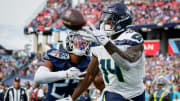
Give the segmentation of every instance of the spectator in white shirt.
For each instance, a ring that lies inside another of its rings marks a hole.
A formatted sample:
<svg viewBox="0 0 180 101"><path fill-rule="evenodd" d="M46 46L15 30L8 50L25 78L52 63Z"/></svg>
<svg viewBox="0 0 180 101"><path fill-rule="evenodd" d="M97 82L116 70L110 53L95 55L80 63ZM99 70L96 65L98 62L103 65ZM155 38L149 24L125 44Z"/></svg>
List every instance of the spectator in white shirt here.
<svg viewBox="0 0 180 101"><path fill-rule="evenodd" d="M32 92L30 97L30 101L42 101L45 97L43 90L40 88L40 84L36 83L35 84L33 88L33 92Z"/></svg>

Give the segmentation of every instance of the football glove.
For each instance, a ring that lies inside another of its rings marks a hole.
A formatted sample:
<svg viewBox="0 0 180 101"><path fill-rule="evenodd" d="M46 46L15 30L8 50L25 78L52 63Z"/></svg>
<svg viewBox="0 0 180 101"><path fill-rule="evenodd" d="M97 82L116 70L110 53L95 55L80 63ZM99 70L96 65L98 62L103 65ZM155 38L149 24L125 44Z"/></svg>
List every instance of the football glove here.
<svg viewBox="0 0 180 101"><path fill-rule="evenodd" d="M87 73L85 72L80 72L80 70L75 67L72 67L66 71L66 79L71 79L82 80L85 78L83 76Z"/></svg>
<svg viewBox="0 0 180 101"><path fill-rule="evenodd" d="M83 27L81 31L78 33L83 36L83 39L88 41L95 42L102 45L106 45L108 41L109 42L110 41L108 37L106 36L105 32L101 31L96 29L94 25L90 22L88 22L89 27L93 30L88 29L90 28L84 27Z"/></svg>
<svg viewBox="0 0 180 101"><path fill-rule="evenodd" d="M55 101L73 101L70 95L68 97L61 99Z"/></svg>

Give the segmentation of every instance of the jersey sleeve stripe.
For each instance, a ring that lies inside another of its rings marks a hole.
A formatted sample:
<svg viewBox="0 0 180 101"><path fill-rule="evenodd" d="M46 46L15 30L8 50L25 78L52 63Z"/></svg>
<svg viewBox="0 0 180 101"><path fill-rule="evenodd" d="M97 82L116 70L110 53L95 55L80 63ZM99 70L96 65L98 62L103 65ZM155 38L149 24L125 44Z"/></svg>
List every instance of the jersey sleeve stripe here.
<svg viewBox="0 0 180 101"><path fill-rule="evenodd" d="M116 45L127 45L134 46L140 44L138 42L130 40L124 39L126 40L116 40L114 41Z"/></svg>

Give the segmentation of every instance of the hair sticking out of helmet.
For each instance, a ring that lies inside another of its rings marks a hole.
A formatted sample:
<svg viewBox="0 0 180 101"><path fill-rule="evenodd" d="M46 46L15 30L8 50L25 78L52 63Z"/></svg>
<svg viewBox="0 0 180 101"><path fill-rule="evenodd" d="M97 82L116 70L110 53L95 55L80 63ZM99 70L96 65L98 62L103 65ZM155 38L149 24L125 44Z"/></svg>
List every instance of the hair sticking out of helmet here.
<svg viewBox="0 0 180 101"><path fill-rule="evenodd" d="M130 26L132 22L132 14L131 12L123 2L119 2L121 3L113 3L108 6L103 10L102 15L100 21L100 30L106 32L107 37L108 36L111 36L117 33L120 33L124 31L128 28L129 24Z"/></svg>
<svg viewBox="0 0 180 101"><path fill-rule="evenodd" d="M68 53L72 53L78 56L85 56L89 55L90 47L90 42L83 39L81 35L80 35L76 32L68 32L68 34L66 38L66 41L62 43L65 43L63 44L65 48Z"/></svg>

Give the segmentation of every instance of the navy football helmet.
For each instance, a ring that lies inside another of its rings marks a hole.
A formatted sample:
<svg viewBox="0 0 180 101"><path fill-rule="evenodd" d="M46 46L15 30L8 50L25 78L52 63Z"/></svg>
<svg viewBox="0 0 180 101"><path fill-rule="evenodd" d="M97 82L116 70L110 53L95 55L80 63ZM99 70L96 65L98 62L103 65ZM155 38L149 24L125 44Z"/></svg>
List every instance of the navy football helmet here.
<svg viewBox="0 0 180 101"><path fill-rule="evenodd" d="M106 35L109 36L113 35L117 33L120 33L126 30L129 25L131 25L132 21L132 14L131 12L123 2L113 3L108 6L102 11L102 15L100 21L100 30L106 32Z"/></svg>
<svg viewBox="0 0 180 101"><path fill-rule="evenodd" d="M71 31L66 33L68 33L68 34L65 41L64 40L63 45L65 49L68 53L72 53L78 56L88 56L90 52L90 42L83 39L81 35L80 35L76 32Z"/></svg>

